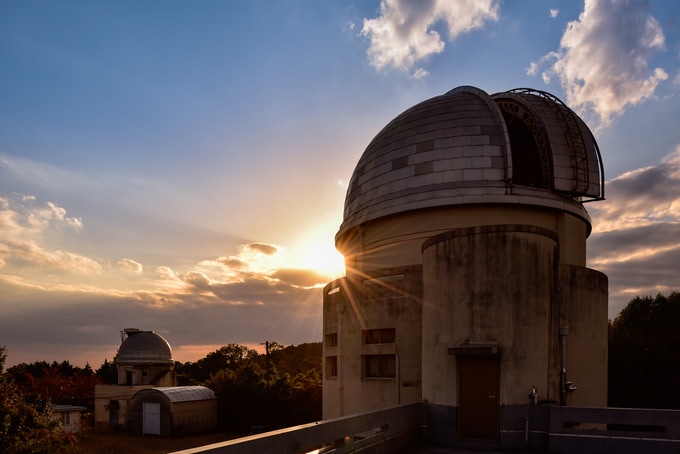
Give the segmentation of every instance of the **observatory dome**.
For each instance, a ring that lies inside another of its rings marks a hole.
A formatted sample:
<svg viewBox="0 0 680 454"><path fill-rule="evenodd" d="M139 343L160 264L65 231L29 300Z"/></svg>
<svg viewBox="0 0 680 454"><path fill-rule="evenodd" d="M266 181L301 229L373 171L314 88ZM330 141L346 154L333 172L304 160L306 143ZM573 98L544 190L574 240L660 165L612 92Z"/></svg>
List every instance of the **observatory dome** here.
<svg viewBox="0 0 680 454"><path fill-rule="evenodd" d="M152 331L144 331L133 328L128 328L122 332L124 339L119 349L116 364L143 364L147 365L168 364L174 364L171 348L167 340L160 335Z"/></svg>
<svg viewBox="0 0 680 454"><path fill-rule="evenodd" d="M600 153L591 131L579 117L557 98L547 93L531 89L516 89L491 95L476 87L462 86L413 106L395 118L376 135L361 157L351 177L345 201L343 221L335 240L364 223L410 211L473 204L523 204L545 207L568 212L584 220L590 229L590 218L582 205L583 201L604 198L604 178Z"/></svg>

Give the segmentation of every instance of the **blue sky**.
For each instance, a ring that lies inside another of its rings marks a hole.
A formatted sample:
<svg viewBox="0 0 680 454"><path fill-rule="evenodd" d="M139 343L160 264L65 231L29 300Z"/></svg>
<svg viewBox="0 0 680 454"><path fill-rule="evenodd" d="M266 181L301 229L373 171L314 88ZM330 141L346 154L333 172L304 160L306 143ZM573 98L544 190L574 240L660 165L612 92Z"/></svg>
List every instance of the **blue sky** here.
<svg viewBox="0 0 680 454"><path fill-rule="evenodd" d="M177 360L195 360L229 341L253 346L268 340L290 345L321 340L321 286L343 272L332 242L341 222L345 191L354 166L373 136L395 116L418 102L461 85L474 85L490 93L527 86L555 94L581 115L593 129L603 155L607 200L587 205L595 229L588 242L588 266L605 272L610 278L610 316L614 317L632 296L680 290L680 128L680 3L658 0L536 1L228 1L79 1L50 1L0 2L0 345L8 346L8 364L52 359L96 366L115 355L121 328L132 327L157 330L171 342Z"/></svg>

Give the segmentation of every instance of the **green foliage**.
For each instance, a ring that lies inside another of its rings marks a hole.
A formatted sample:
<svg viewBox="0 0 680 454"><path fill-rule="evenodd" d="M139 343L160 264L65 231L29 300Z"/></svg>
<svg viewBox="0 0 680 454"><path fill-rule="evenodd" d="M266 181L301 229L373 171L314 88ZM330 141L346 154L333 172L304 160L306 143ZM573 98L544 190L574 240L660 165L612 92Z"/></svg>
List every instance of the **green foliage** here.
<svg viewBox="0 0 680 454"><path fill-rule="evenodd" d="M189 362L177 365L178 381L180 385L192 385L205 383L212 375L224 370L234 370L240 367L243 362L252 360L259 355L256 351L241 345L230 343L213 352L209 353L206 357L194 362Z"/></svg>
<svg viewBox="0 0 680 454"><path fill-rule="evenodd" d="M25 394L12 380L9 373L0 373L0 452L7 454L22 454L26 453L47 454L55 454L76 452L76 440L73 435L65 432L59 420L55 419L47 399L35 394ZM0 359L0 364L4 363L4 359ZM3 346L2 351L6 351Z"/></svg>
<svg viewBox="0 0 680 454"><path fill-rule="evenodd" d="M177 364L178 380L181 385L202 384L212 389L219 400L220 425L229 430L244 432L256 424L273 428L296 425L321 419L321 343L285 347L273 341L269 345L269 354L259 354L254 350L235 344L226 345L194 363Z"/></svg>
<svg viewBox="0 0 680 454"><path fill-rule="evenodd" d="M4 346L0 346L0 375L4 370L4 365L6 361L7 355L7 350L6 346L2 345Z"/></svg>
<svg viewBox="0 0 680 454"><path fill-rule="evenodd" d="M659 293L655 298L648 296L634 298L609 325L609 406L618 407L659 408L680 409L680 348L680 329L680 293L674 292L667 297Z"/></svg>
<svg viewBox="0 0 680 454"><path fill-rule="evenodd" d="M109 384L114 385L118 383L118 374L117 367L114 360L110 362L105 358L101 366L95 371L95 375L105 384Z"/></svg>
<svg viewBox="0 0 680 454"><path fill-rule="evenodd" d="M223 370L214 375L205 385L214 390L219 400L220 425L228 429L243 432L256 425L274 428L297 425L321 419L321 378L318 371L311 370L306 373L293 376L287 373L272 369L269 374L254 360L243 364L235 370Z"/></svg>
<svg viewBox="0 0 680 454"><path fill-rule="evenodd" d="M318 342L316 343L307 343L296 346L293 345L281 348L271 353L271 362L277 369L282 370L291 375L306 374L309 370L321 371L322 355L322 343Z"/></svg>

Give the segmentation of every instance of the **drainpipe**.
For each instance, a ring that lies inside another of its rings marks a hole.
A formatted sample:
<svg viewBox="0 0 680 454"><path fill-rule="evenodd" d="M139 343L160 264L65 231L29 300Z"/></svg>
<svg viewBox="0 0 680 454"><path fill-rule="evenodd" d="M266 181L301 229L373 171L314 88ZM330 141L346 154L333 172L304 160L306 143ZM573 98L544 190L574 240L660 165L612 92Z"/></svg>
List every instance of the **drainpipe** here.
<svg viewBox="0 0 680 454"><path fill-rule="evenodd" d="M342 316L345 308L344 304L337 304L336 309L338 317L337 342L337 380L339 385L338 389L339 407L339 415L344 417L343 408L343 385L344 385L342 377L343 363L344 363L342 355L342 339L343 335L342 328Z"/></svg>
<svg viewBox="0 0 680 454"><path fill-rule="evenodd" d="M566 375L566 340L568 332L568 326L560 326L561 352L561 363L560 386L560 406L566 406L566 401L567 393L577 390L577 387L572 386L572 382L567 380Z"/></svg>
<svg viewBox="0 0 680 454"><path fill-rule="evenodd" d="M396 366L397 394L397 405L401 405L401 384L400 375L401 377L400 368L400 360L397 346L396 339L395 340L395 345L394 343L395 351Z"/></svg>

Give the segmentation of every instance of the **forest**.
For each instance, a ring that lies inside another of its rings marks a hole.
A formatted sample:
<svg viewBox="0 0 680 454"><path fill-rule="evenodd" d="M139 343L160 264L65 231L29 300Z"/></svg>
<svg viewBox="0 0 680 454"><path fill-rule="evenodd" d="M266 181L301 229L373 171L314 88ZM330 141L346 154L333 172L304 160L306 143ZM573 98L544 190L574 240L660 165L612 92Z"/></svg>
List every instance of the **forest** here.
<svg viewBox="0 0 680 454"><path fill-rule="evenodd" d="M246 433L253 426L271 429L321 420L322 376L322 346L321 342L286 346L271 341L263 354L239 344L230 343L193 362L176 362L178 385L202 385L212 388L219 400L219 423L221 430L236 433ZM608 325L609 344L609 407L680 409L680 329L680 293L674 292L669 295L635 297ZM81 405L89 408L89 422L93 421L94 387L100 383L116 384L117 379L115 356L111 362L107 359L94 371L89 364L84 367L73 366L67 361L23 363L4 369L7 348L0 345L0 452L69 452L55 448L74 442L69 436L58 430L58 424L50 416L49 403Z"/></svg>

